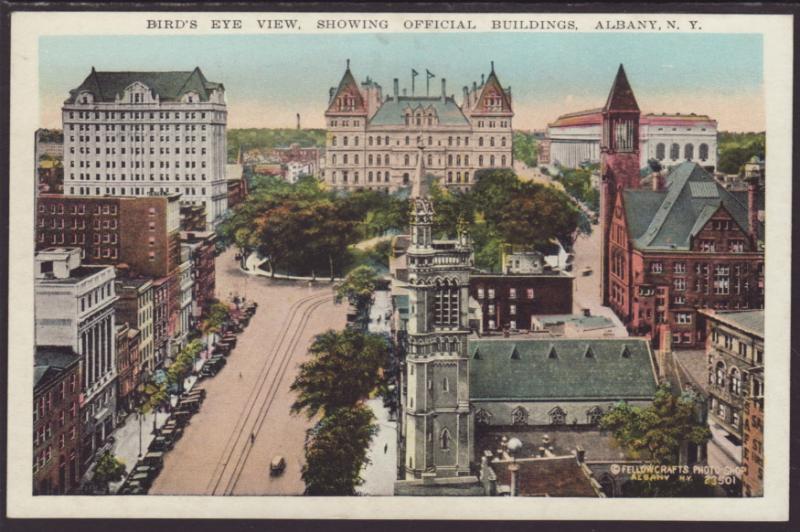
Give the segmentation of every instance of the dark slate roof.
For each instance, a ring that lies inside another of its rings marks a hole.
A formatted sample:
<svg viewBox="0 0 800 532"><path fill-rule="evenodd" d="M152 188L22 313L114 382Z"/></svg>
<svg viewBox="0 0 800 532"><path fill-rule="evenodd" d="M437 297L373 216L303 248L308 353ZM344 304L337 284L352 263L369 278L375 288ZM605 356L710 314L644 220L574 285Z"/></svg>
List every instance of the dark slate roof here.
<svg viewBox="0 0 800 532"><path fill-rule="evenodd" d="M628 81L623 65L621 63L619 68L608 97L604 110L635 111L640 111L631 87Z"/></svg>
<svg viewBox="0 0 800 532"><path fill-rule="evenodd" d="M383 125L388 126L405 125L405 111L409 106L413 111L420 107L424 110L433 109L441 125L450 126L468 126L469 122L460 108L452 98L448 97L444 99L440 97L410 96L400 96L386 100L380 108L370 120L370 125Z"/></svg>
<svg viewBox="0 0 800 532"><path fill-rule="evenodd" d="M666 189L658 192L641 189L629 189L624 191L624 201L629 235L638 249L661 250L675 249L688 250L692 239L719 208L724 208L744 231L748 233L748 207L740 199L720 185L698 163L684 162L672 168L666 179ZM759 223L759 234L764 229Z"/></svg>
<svg viewBox="0 0 800 532"><path fill-rule="evenodd" d="M37 346L34 358L34 388L44 384L65 369L78 362L81 357L73 351L71 347L65 346Z"/></svg>
<svg viewBox="0 0 800 532"><path fill-rule="evenodd" d="M599 497L598 493L593 486L590 478L585 472L574 456L563 456L520 459L516 461L519 466L517 485L519 496L580 497ZM498 485L510 486L510 472L507 468L511 461L497 461L490 464L496 476Z"/></svg>
<svg viewBox="0 0 800 532"><path fill-rule="evenodd" d="M207 101L211 90L224 87L221 83L211 82L206 79L198 67L191 71L142 72L120 71L96 71L94 68L80 86L70 91L70 97L65 103L74 103L75 99L80 92L87 91L93 94L97 101L113 102L127 87L136 82L142 83L158 94L161 101L179 100L187 92L194 91L198 93L201 101Z"/></svg>
<svg viewBox="0 0 800 532"><path fill-rule="evenodd" d="M649 346L644 339L627 338L623 339L608 339L484 340L469 340L470 374L470 396L471 400L522 400L529 401L559 399L566 400L594 399L614 401L623 399L652 398L656 390L656 380Z"/></svg>

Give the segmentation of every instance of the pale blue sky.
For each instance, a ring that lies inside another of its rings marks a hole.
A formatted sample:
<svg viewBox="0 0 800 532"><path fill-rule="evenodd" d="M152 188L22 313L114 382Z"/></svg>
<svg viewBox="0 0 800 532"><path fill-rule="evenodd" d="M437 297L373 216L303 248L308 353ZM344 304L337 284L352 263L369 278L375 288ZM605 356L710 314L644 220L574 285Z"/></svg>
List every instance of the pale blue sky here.
<svg viewBox="0 0 800 532"><path fill-rule="evenodd" d="M762 37L756 34L709 34L451 33L423 34L160 36L105 36L45 37L40 40L40 67L41 125L48 127L60 127L60 105L70 89L79 85L93 66L99 70L190 70L199 65L208 79L225 84L229 109L229 127L293 127L295 112L301 113L304 127L321 127L329 88L338 84L348 57L358 82L369 75L390 92L394 76L410 91L410 68L423 73L417 79L417 93L425 91L425 67L438 76L431 81L431 93L440 94L440 75L447 78L448 92L461 100L462 87L488 72L491 59L502 84L512 88L516 127L525 129L542 128L560 113L602 106L619 63L624 64L642 111L710 114L720 122L720 130L760 130L764 128L762 88L763 78Z"/></svg>

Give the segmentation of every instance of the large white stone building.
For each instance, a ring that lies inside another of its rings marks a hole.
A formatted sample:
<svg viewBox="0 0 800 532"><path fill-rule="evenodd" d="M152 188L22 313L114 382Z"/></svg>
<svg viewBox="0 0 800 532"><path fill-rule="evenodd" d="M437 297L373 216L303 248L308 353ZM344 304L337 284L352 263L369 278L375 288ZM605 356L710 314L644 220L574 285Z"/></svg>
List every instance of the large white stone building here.
<svg viewBox="0 0 800 532"><path fill-rule="evenodd" d="M693 161L710 170L717 166L717 121L705 115L657 114L642 114L639 126L640 167L644 168L650 159L657 159L664 167L671 167L685 161ZM556 121L548 125L547 136L542 143L539 159L539 164L558 164L563 167L574 168L583 163L600 163L600 141L602 133L602 109L592 109L559 116Z"/></svg>
<svg viewBox="0 0 800 532"><path fill-rule="evenodd" d="M470 87L464 86L462 104L458 105L454 97L447 94L446 80L441 78L441 90L436 95L400 94L399 81L395 77L392 95L384 97L381 86L369 77L359 85L351 73L348 60L348 66L338 88L330 87L329 106L325 113L328 130L323 180L338 189L354 189L395 190L408 185L417 163L418 147L422 146L426 171L448 187L467 188L474 182L476 170L492 168L511 168L513 162L512 149L512 122L511 89L501 87L493 65L488 76Z"/></svg>
<svg viewBox="0 0 800 532"><path fill-rule="evenodd" d="M84 195L141 196L181 193L181 204L201 205L205 208L207 221L212 230L220 222L227 208L227 185L225 180L227 111L223 84L206 80L199 68L189 72L100 72L93 69L80 86L71 91L62 108L64 140L64 193L68 195Z"/></svg>
<svg viewBox="0 0 800 532"><path fill-rule="evenodd" d="M114 304L117 300L114 267L81 265L81 248L49 248L36 253L35 280L35 326L36 344L40 346L68 346L81 356L82 394L80 413L83 426L82 459L87 462L113 431L116 406L116 330Z"/></svg>

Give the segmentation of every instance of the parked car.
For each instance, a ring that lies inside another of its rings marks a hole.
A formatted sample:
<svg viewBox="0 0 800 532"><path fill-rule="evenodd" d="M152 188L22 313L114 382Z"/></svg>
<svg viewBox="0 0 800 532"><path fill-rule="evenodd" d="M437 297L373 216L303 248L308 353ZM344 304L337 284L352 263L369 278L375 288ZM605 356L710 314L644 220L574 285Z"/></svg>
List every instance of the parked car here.
<svg viewBox="0 0 800 532"><path fill-rule="evenodd" d="M587 266L583 268L582 273L583 276L587 276L592 275L593 271L592 267L591 266Z"/></svg>
<svg viewBox="0 0 800 532"><path fill-rule="evenodd" d="M277 454L272 460L270 464L270 476L278 476L282 474L285 470L286 464L285 458Z"/></svg>

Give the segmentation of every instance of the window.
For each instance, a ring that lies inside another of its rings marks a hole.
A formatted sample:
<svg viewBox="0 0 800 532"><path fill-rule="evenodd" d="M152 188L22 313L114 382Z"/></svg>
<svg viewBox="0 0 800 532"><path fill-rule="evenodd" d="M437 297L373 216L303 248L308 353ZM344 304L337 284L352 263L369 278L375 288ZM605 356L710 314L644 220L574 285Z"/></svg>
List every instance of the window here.
<svg viewBox="0 0 800 532"><path fill-rule="evenodd" d="M741 376L739 372L736 368L732 368L730 374L729 391L736 395L741 395L742 386Z"/></svg>
<svg viewBox="0 0 800 532"><path fill-rule="evenodd" d="M514 299L517 297L516 290L515 288L509 288L509 298Z"/></svg>
<svg viewBox="0 0 800 532"><path fill-rule="evenodd" d="M561 425L565 424L566 420L566 412L559 407L556 407L549 412L550 422L551 425Z"/></svg>
<svg viewBox="0 0 800 532"><path fill-rule="evenodd" d="M713 240L701 240L700 243L700 250L704 252L715 252L715 241Z"/></svg>
<svg viewBox="0 0 800 532"><path fill-rule="evenodd" d="M483 299L484 297L484 289L482 288L478 288L477 291L477 295L478 299Z"/></svg>
<svg viewBox="0 0 800 532"><path fill-rule="evenodd" d="M475 423L479 425L487 425L490 423L490 419L491 415L487 411L483 409L479 409L475 414Z"/></svg>
<svg viewBox="0 0 800 532"><path fill-rule="evenodd" d="M517 305L513 304L509 306L509 314L512 315L516 315L516 306Z"/></svg>
<svg viewBox="0 0 800 532"><path fill-rule="evenodd" d="M446 392L449 392L449 381L448 377L444 377L442 381L442 390Z"/></svg>
<svg viewBox="0 0 800 532"><path fill-rule="evenodd" d="M450 443L450 437L449 432L446 428L441 431L440 436L440 446L442 450L448 450Z"/></svg>
<svg viewBox="0 0 800 532"><path fill-rule="evenodd" d="M685 291L686 289L686 279L684 278L676 278L674 279L673 280L673 284L674 290L679 291Z"/></svg>
<svg viewBox="0 0 800 532"><path fill-rule="evenodd" d="M744 241L742 240L730 240L729 243L729 251L731 252L740 253L744 252Z"/></svg>
<svg viewBox="0 0 800 532"><path fill-rule="evenodd" d="M699 158L701 161L705 161L708 159L709 153L709 148L707 144L703 143L699 145Z"/></svg>
<svg viewBox="0 0 800 532"><path fill-rule="evenodd" d="M665 146L663 143L659 143L656 147L656 159L661 160L665 159Z"/></svg>
<svg viewBox="0 0 800 532"><path fill-rule="evenodd" d="M587 411L587 422L590 424L595 425L599 424L601 419L603 416L603 411L601 407L595 406Z"/></svg>
<svg viewBox="0 0 800 532"><path fill-rule="evenodd" d="M716 265L714 272L714 293L718 295L725 295L729 294L730 284L730 267L727 265Z"/></svg>
<svg viewBox="0 0 800 532"><path fill-rule="evenodd" d="M687 161L691 161L693 159L694 155L694 148L693 144L689 143L685 145L684 150L684 157Z"/></svg>
<svg viewBox="0 0 800 532"><path fill-rule="evenodd" d="M685 274L686 272L686 263L684 262L677 262L673 264L674 273L677 274Z"/></svg>
<svg viewBox="0 0 800 532"><path fill-rule="evenodd" d="M526 295L528 299L533 299L534 297L534 289L532 288L527 288L526 291Z"/></svg>
<svg viewBox="0 0 800 532"><path fill-rule="evenodd" d="M679 312L677 313L676 314L676 323L681 324L691 324L692 321L692 317L691 313L683 312Z"/></svg>
<svg viewBox="0 0 800 532"><path fill-rule="evenodd" d="M526 425L527 423L528 413L523 407L519 406L512 410L511 414L512 420L512 425Z"/></svg>
<svg viewBox="0 0 800 532"><path fill-rule="evenodd" d="M680 153L680 146L676 143L672 143L670 149L670 156L671 160L675 161L679 159Z"/></svg>
<svg viewBox="0 0 800 532"><path fill-rule="evenodd" d="M660 262L652 262L650 265L650 272L653 273L662 273L663 269L663 264Z"/></svg>
<svg viewBox="0 0 800 532"><path fill-rule="evenodd" d="M716 364L715 369L715 378L714 383L718 386L725 386L725 368L724 363L720 361Z"/></svg>

